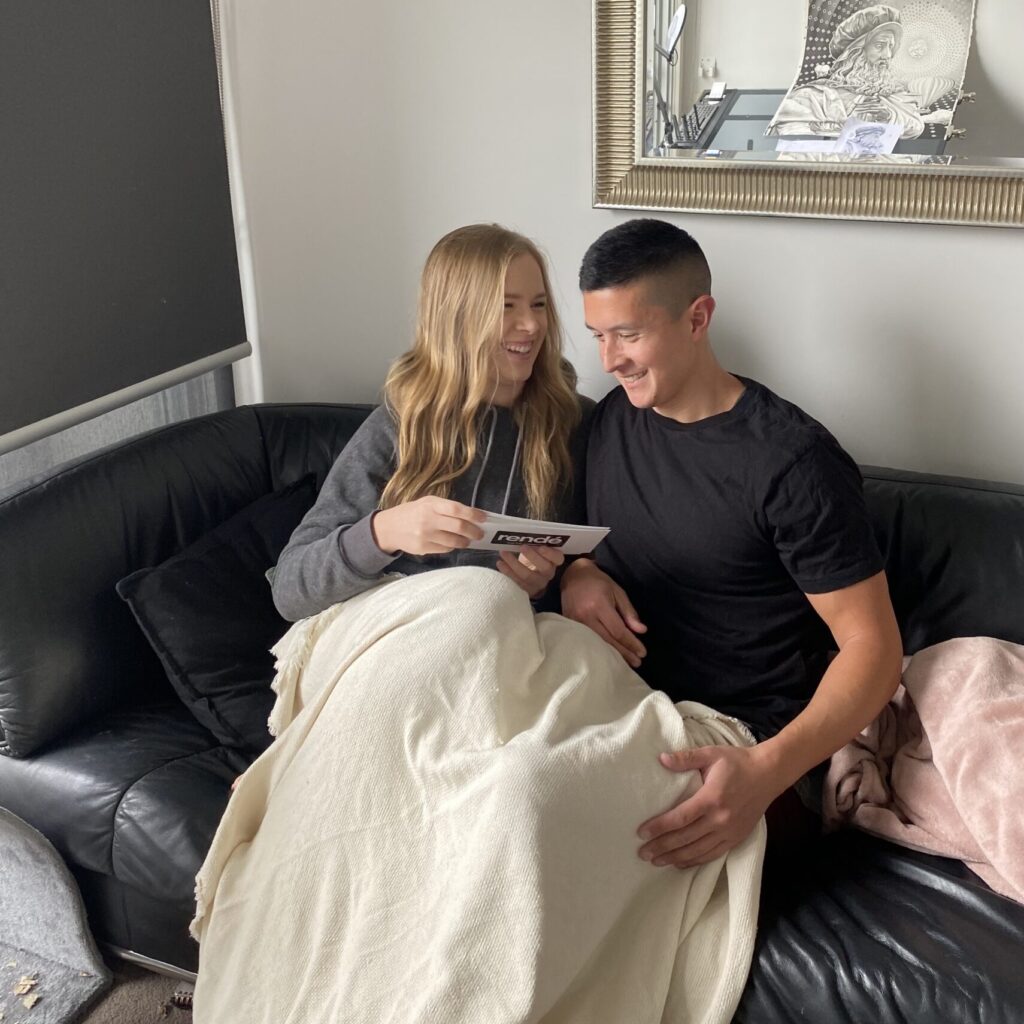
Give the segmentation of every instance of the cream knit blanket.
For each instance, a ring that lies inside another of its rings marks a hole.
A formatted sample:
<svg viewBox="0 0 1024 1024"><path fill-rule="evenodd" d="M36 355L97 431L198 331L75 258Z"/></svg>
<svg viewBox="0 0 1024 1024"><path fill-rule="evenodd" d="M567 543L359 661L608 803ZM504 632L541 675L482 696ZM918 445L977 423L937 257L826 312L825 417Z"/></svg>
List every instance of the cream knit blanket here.
<svg viewBox="0 0 1024 1024"><path fill-rule="evenodd" d="M525 595L500 573L457 567L387 583L293 626L278 645L277 701L271 721L278 738L239 782L197 880L197 912L191 928L202 944L194 1008L196 1024L629 1024L729 1022L743 989L752 956L765 825L725 857L695 869L656 868L638 859L637 825L699 786L697 773L671 774L657 763L658 752L701 745L749 743L743 727L707 708L654 693L591 630L557 615L534 615Z"/></svg>

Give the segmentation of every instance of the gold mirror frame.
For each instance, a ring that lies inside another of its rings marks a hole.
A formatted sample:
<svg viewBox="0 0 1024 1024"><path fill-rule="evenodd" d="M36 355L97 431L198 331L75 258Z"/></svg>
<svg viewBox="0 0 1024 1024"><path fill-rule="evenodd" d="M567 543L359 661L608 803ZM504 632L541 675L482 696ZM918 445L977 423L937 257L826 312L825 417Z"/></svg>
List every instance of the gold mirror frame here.
<svg viewBox="0 0 1024 1024"><path fill-rule="evenodd" d="M1024 227L1024 171L976 167L969 170L943 167L876 166L866 171L862 164L807 167L706 160L672 163L640 156L645 0L593 0L593 206L603 208L877 220L903 222Z"/></svg>

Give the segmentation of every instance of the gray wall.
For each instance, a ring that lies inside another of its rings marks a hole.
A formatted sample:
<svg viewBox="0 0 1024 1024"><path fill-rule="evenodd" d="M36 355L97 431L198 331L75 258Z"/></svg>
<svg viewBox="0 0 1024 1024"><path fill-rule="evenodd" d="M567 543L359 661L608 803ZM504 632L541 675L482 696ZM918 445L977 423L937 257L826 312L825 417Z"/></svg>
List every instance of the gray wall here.
<svg viewBox="0 0 1024 1024"><path fill-rule="evenodd" d="M608 389L583 319L574 279L582 251L597 234L630 214L591 209L589 0L437 0L361 5L309 0L286 5L248 0L234 9L231 45L237 82L238 134L252 237L265 392L267 400L375 400L388 363L409 344L419 266L435 239L458 224L497 220L538 239L552 260L556 293L584 391L596 397ZM760 379L825 422L860 462L1024 482L1024 404L1019 400L1024 368L1019 322L1024 292L1024 231L700 215L672 215L703 243L713 267L718 305L712 340L727 368Z"/></svg>

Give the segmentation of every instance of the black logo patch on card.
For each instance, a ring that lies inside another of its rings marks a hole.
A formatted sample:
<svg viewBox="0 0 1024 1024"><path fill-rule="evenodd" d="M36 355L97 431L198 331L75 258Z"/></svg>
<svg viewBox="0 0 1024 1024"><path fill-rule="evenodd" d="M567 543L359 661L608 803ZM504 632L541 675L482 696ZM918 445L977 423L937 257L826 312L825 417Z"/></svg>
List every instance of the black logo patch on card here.
<svg viewBox="0 0 1024 1024"><path fill-rule="evenodd" d="M535 533L513 533L505 531L497 531L492 538L491 543L506 544L512 546L529 545L559 547L563 546L570 538L566 535Z"/></svg>

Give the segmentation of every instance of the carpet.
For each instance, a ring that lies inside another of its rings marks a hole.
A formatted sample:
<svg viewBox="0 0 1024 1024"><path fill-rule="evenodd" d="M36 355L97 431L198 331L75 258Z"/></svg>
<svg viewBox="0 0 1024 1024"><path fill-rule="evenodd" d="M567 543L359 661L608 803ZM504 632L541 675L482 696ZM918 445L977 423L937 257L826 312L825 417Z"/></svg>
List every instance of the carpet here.
<svg viewBox="0 0 1024 1024"><path fill-rule="evenodd" d="M175 1002L175 993L187 987L180 982L129 962L110 958L108 962L114 978L111 988L78 1024L189 1024L193 1019L191 1010L183 1008ZM23 1024L34 1024L29 1016Z"/></svg>
<svg viewBox="0 0 1024 1024"><path fill-rule="evenodd" d="M78 887L59 854L44 836L12 813L0 808L0 1020L7 1024L71 1024L110 987L111 977L90 934Z"/></svg>

